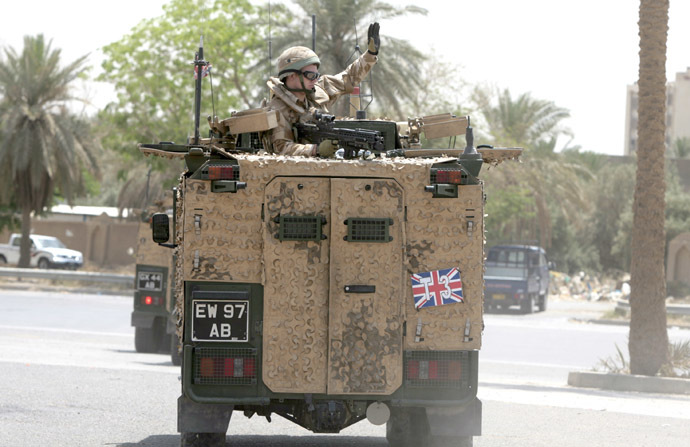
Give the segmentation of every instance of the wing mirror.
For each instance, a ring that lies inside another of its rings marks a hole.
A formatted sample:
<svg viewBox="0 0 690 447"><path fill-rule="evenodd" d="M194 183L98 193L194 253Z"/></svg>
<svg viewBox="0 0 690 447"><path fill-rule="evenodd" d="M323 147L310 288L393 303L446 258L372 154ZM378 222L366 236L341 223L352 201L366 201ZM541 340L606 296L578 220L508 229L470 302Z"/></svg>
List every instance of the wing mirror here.
<svg viewBox="0 0 690 447"><path fill-rule="evenodd" d="M151 227L152 229L152 235L153 241L160 244L166 243L170 240L169 222L169 218L167 214L163 213L156 213L152 215Z"/></svg>

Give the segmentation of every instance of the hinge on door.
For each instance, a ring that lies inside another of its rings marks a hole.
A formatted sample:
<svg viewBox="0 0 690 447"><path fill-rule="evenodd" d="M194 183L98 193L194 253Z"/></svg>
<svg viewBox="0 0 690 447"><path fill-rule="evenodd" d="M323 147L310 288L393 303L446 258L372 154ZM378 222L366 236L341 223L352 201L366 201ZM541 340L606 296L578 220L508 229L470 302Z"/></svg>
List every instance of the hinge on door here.
<svg viewBox="0 0 690 447"><path fill-rule="evenodd" d="M194 223L195 233L196 235L200 235L201 233L201 215L195 214L194 217Z"/></svg>
<svg viewBox="0 0 690 447"><path fill-rule="evenodd" d="M195 250L194 255L193 266L193 270L199 270L200 264L199 250Z"/></svg>
<svg viewBox="0 0 690 447"><path fill-rule="evenodd" d="M420 342L424 341L424 337L421 337L422 329L422 320L419 316L416 328L415 338L415 342L419 343Z"/></svg>
<svg viewBox="0 0 690 447"><path fill-rule="evenodd" d="M471 326L470 319L469 316L466 320L465 330L464 333L464 337L463 342L469 342L473 340L474 339L470 337L469 338Z"/></svg>

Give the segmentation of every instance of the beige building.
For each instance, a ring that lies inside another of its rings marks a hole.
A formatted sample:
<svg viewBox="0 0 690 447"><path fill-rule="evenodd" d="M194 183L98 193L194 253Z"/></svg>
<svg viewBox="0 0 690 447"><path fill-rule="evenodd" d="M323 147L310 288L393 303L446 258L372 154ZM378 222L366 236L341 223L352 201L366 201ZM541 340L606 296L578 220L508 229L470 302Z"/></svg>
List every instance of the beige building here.
<svg viewBox="0 0 690 447"><path fill-rule="evenodd" d="M675 81L667 84L666 147L669 148L679 138L690 138L690 66L686 71L677 73ZM637 150L638 94L638 85L634 84L627 87L626 116L624 154L631 155Z"/></svg>

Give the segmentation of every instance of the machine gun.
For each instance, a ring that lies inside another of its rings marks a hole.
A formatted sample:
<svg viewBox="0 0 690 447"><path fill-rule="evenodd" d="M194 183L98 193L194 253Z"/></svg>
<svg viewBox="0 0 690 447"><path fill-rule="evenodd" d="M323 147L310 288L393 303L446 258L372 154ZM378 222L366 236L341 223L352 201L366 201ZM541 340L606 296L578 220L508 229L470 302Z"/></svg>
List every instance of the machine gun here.
<svg viewBox="0 0 690 447"><path fill-rule="evenodd" d="M380 152L384 150L384 139L381 132L367 129L338 127L336 125L334 116L316 111L314 114L314 123L298 123L294 125L297 141L306 140L314 144L319 144L325 140L334 140L338 142L338 145L344 149L344 159L353 159L357 157L360 150Z"/></svg>

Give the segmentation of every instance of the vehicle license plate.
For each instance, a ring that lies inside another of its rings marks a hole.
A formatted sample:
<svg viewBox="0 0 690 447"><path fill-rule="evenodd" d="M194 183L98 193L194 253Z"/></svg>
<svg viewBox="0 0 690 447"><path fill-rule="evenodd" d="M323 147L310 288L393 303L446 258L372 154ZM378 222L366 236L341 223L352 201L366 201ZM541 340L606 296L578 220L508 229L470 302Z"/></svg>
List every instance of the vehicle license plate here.
<svg viewBox="0 0 690 447"><path fill-rule="evenodd" d="M197 341L248 342L248 312L249 308L248 300L192 300L192 307L193 316L192 321L192 340Z"/></svg>
<svg viewBox="0 0 690 447"><path fill-rule="evenodd" d="M139 271L137 280L138 290L155 291L162 291L163 274L159 272L149 272Z"/></svg>
<svg viewBox="0 0 690 447"><path fill-rule="evenodd" d="M505 294L493 294L492 297L495 300L504 300L506 298Z"/></svg>

